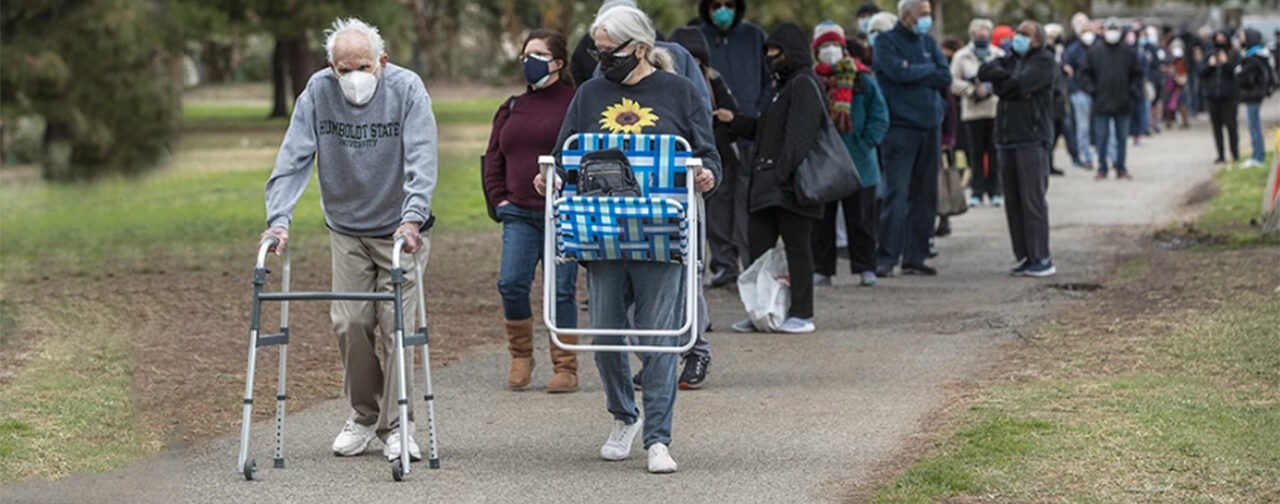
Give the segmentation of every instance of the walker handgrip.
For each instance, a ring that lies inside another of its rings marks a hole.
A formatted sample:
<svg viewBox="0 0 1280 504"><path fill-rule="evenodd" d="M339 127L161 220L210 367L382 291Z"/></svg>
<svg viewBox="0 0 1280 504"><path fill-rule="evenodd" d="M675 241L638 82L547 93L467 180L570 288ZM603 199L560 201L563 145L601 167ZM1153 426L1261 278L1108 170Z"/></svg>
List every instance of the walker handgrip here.
<svg viewBox="0 0 1280 504"><path fill-rule="evenodd" d="M393 247L393 261L392 263L393 269L397 269L401 267L401 254L407 238L399 237L395 239Z"/></svg>
<svg viewBox="0 0 1280 504"><path fill-rule="evenodd" d="M260 269L265 267L266 257L270 252L279 242L279 238L275 236L270 236L260 244L260 246L257 257L256 268Z"/></svg>

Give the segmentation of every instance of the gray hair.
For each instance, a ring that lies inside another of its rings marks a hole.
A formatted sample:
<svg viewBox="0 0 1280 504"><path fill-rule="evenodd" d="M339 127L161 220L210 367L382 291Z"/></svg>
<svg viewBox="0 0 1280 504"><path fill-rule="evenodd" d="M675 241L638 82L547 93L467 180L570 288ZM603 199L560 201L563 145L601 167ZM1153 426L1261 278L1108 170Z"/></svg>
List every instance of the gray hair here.
<svg viewBox="0 0 1280 504"><path fill-rule="evenodd" d="M333 24L331 28L324 31L326 37L325 46L328 63L334 63L334 49L339 36L348 32L354 32L365 36L369 42L371 54L375 59L385 55L385 43L379 32L378 28L366 23L359 19L353 17L344 19L339 17Z"/></svg>
<svg viewBox="0 0 1280 504"><path fill-rule="evenodd" d="M635 0L605 0L597 12L597 17L603 14L607 11L615 7L624 7L639 8Z"/></svg>
<svg viewBox="0 0 1280 504"><path fill-rule="evenodd" d="M611 41L620 44L630 41L634 44L648 48L647 62L661 70L674 71L674 61L669 52L656 46L656 31L649 17L643 12L638 9L627 6L616 6L600 13L593 23L589 32L593 37L597 30L603 30Z"/></svg>
<svg viewBox="0 0 1280 504"><path fill-rule="evenodd" d="M915 14L914 13L920 3L930 1L928 0L899 0L898 5L898 15L903 16L909 13Z"/></svg>
<svg viewBox="0 0 1280 504"><path fill-rule="evenodd" d="M868 22L868 34L873 33L891 31L898 21L898 17L889 12L882 11L873 15Z"/></svg>
<svg viewBox="0 0 1280 504"><path fill-rule="evenodd" d="M984 29L989 33L994 30L994 25L991 20L983 18L975 18L969 23L968 32L971 36L977 29Z"/></svg>

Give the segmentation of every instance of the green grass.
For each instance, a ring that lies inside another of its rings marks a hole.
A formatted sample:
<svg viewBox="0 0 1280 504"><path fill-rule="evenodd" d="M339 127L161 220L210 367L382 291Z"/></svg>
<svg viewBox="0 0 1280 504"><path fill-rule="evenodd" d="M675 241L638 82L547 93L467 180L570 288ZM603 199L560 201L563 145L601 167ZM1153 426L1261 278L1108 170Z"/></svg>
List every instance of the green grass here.
<svg viewBox="0 0 1280 504"><path fill-rule="evenodd" d="M1264 168L1226 170L1219 172L1214 179L1219 188L1219 195L1210 200L1197 225L1201 230L1211 230L1214 234L1225 236L1227 246L1245 246L1266 243L1280 243L1280 236L1262 236L1255 223L1261 219L1261 205L1269 169ZM1274 152L1268 155L1267 167L1274 161Z"/></svg>
<svg viewBox="0 0 1280 504"><path fill-rule="evenodd" d="M190 127L237 127L269 125L273 126L286 127L288 122L286 118L267 119L271 107L263 105L241 104L197 103L184 105L183 116L184 125ZM466 124L489 123L498 107L506 99L502 98L477 98L475 99L445 100L432 101L432 109L439 124Z"/></svg>

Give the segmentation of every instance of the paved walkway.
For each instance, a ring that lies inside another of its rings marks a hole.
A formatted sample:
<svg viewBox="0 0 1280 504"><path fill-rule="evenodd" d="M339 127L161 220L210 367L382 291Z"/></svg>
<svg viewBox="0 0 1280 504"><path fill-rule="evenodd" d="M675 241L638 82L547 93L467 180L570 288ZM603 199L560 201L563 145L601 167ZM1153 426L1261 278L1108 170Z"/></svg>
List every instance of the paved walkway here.
<svg viewBox="0 0 1280 504"><path fill-rule="evenodd" d="M681 466L677 475L648 475L639 442L628 462L605 463L596 454L610 427L598 378L587 356L580 393L553 397L537 389L517 394L504 389L506 356L494 350L435 371L443 469L429 472L420 464L404 483L393 483L378 442L369 456L339 459L327 451L346 414L342 400L328 403L288 416L288 469L260 469L260 480L247 484L235 471L237 434L164 455L104 476L75 476L57 483L29 482L3 488L4 502L204 502L309 503L422 499L435 502L794 502L840 500L840 487L869 476L870 469L900 449L928 414L943 405L947 383L973 376L999 359L1001 345L1016 340L1018 331L1080 297L1047 287L1050 283L1095 282L1117 252L1133 245L1132 232L1176 218L1185 192L1211 176L1212 139L1204 127L1169 132L1130 149L1132 182L1095 182L1090 173L1068 168L1068 176L1051 181L1052 251L1061 274L1048 280L1010 278L1006 271L1014 265L1002 210L979 207L954 221L955 236L939 240L938 278L894 277L871 289L855 287L843 271L835 286L816 291L818 333L807 335L737 335L721 331L712 334L715 356L707 389L679 394L672 452ZM740 316L736 295L722 290L708 292L715 324L723 329ZM255 426L253 455L262 466L270 466L270 423ZM550 368L540 347L535 386L546 382Z"/></svg>

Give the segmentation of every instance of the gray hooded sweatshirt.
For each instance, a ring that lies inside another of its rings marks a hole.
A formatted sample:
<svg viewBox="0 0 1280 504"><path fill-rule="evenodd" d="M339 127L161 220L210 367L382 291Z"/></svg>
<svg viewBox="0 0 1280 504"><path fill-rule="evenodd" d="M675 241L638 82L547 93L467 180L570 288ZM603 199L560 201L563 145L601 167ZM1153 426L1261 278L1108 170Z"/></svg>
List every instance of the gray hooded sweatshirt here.
<svg viewBox="0 0 1280 504"><path fill-rule="evenodd" d="M420 76L408 70L388 63L380 77L376 91L368 103L357 107L346 100L331 69L327 68L314 74L303 93L297 98L291 122L278 154L274 169L265 187L267 220L268 226L289 226L294 208L307 187L313 163L318 165L322 207L328 227L337 232L354 236L379 237L391 235L401 222L428 222L431 200L437 180L437 129L429 97Z"/></svg>

